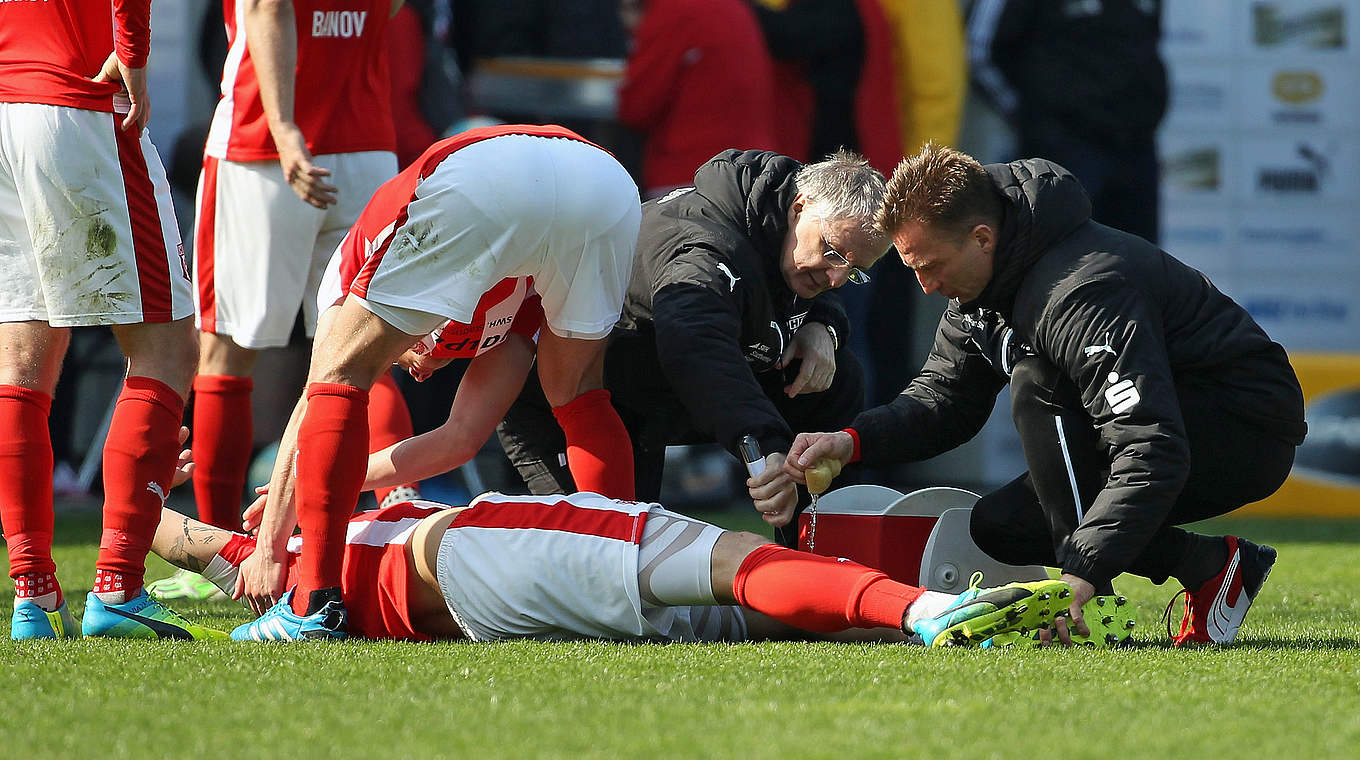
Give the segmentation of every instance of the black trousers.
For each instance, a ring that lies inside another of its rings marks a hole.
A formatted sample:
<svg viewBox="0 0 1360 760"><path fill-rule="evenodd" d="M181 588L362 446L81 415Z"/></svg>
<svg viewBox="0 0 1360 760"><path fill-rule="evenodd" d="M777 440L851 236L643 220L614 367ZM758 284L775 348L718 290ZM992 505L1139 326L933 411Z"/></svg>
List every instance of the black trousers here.
<svg viewBox="0 0 1360 760"><path fill-rule="evenodd" d="M1031 356L1017 363L1011 378L1012 411L1029 471L996 491L981 498L972 512L971 532L976 544L991 556L1005 563L1057 565L1057 551L1078 525L1076 489L1083 515L1107 482L1111 461L1073 383L1045 359ZM1295 445L1264 431L1225 408L1214 389L1177 387L1182 415L1192 454L1189 475L1177 502L1141 553L1125 571L1163 583L1198 545L1195 535L1175 526L1225 514L1271 494L1283 483L1293 463Z"/></svg>
<svg viewBox="0 0 1360 760"><path fill-rule="evenodd" d="M696 431L689 414L666 380L657 360L654 341L647 337L617 336L611 340L605 363L605 387L611 392L611 400L630 435L634 458L636 499L655 502L660 496L666 446L714 442L712 437ZM535 373L531 373L521 393L498 428L501 445L533 494L568 493L577 490L565 462L566 443L542 391ZM864 380L861 365L846 345L836 353L837 371L831 386L825 391L788 398L782 388L796 376L797 362L782 372L763 373L756 376L764 391L793 432L834 431L846 427L864 406ZM791 546L796 540L796 519L790 528L775 530L778 542ZM855 473L851 472L838 479L838 484L852 482ZM715 396L711 402L720 409L724 399Z"/></svg>

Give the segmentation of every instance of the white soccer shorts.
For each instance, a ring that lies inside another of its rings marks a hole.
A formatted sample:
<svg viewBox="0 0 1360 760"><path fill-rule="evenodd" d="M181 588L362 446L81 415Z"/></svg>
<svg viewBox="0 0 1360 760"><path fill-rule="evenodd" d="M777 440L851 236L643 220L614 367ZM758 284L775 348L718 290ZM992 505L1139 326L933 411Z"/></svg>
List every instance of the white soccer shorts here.
<svg viewBox="0 0 1360 760"><path fill-rule="evenodd" d="M414 198L392 217L391 239L362 296L370 310L410 335L425 335L448 319L467 323L484 293L504 278L533 276L535 290L541 295L546 325L560 337L594 339L606 337L619 317L630 274L641 214L636 185L614 158L600 148L575 140L524 135L505 135L466 146L449 155L417 186ZM430 316L427 320L412 320L410 310ZM390 315L383 306L397 307Z"/></svg>
<svg viewBox="0 0 1360 760"><path fill-rule="evenodd" d="M338 188L336 205L321 210L299 199L284 178L278 161L233 162L205 156L198 191L194 254L198 326L203 331L231 337L236 344L253 349L286 345L300 307L308 337L315 334L317 311L316 295L329 259L376 189L397 173L396 157L390 152L373 151L315 156L314 164L332 171L327 181Z"/></svg>
<svg viewBox="0 0 1360 760"><path fill-rule="evenodd" d="M166 322L192 315L192 290L164 169L148 136L120 128L121 115L59 106L0 102L0 322L41 320L55 327Z"/></svg>

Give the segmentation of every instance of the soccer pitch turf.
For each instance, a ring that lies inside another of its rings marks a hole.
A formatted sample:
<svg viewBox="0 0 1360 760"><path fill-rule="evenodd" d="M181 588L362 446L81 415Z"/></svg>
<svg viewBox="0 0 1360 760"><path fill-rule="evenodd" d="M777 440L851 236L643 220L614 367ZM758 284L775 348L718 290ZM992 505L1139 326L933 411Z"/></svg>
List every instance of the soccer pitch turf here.
<svg viewBox="0 0 1360 760"><path fill-rule="evenodd" d="M1119 650L999 651L814 643L719 645L623 645L603 643L408 644L380 642L290 645L99 641L0 643L0 758L489 757L995 758L1186 758L1357 757L1360 743L1360 522L1221 521L1203 527L1274 544L1281 556L1234 647L1172 651L1159 618L1175 588L1125 576L1115 583L1137 608L1136 646ZM78 512L58 516L57 557L64 586L78 615L93 571L99 516ZM194 621L226 629L248 619L232 602L176 605ZM0 620L9 617L12 587L0 585ZM171 568L152 557L147 578L167 576Z"/></svg>

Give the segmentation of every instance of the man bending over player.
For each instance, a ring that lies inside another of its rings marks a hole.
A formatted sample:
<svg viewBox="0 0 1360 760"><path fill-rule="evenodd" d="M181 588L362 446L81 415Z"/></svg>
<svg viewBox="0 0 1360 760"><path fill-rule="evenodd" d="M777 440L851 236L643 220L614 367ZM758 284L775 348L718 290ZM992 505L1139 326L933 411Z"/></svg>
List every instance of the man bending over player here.
<svg viewBox="0 0 1360 760"><path fill-rule="evenodd" d="M786 549L754 534L730 531L668 511L659 505L609 499L594 493L513 497L490 492L464 508L417 500L355 515L347 524L342 581L343 606L334 609L349 620L330 621L321 638L342 630L359 637L421 641L463 638L479 641L525 638L552 640L591 638L640 641L732 641L790 635L787 627L822 634L858 629L893 629L918 634L926 644L977 644L995 634L1046 627L1066 610L1067 584L1053 580L968 591L958 597L904 585L873 569L849 561ZM240 565L255 549L255 538L222 530L165 509L152 549L172 564L199 572L230 592ZM252 629L259 640L284 639L288 632L266 620ZM295 535L288 546L290 587L303 537ZM880 630L877 638L901 638Z"/></svg>

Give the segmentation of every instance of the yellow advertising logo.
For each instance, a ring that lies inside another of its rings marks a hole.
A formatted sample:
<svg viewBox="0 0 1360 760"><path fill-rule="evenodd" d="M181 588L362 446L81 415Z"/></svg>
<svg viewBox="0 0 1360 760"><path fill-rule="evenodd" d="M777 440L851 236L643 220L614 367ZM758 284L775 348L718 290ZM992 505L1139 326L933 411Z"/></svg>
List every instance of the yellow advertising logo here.
<svg viewBox="0 0 1360 760"><path fill-rule="evenodd" d="M1271 91L1279 101L1293 105L1300 105L1318 100L1323 95L1324 83L1319 72L1308 70L1287 70L1277 72L1271 82Z"/></svg>

